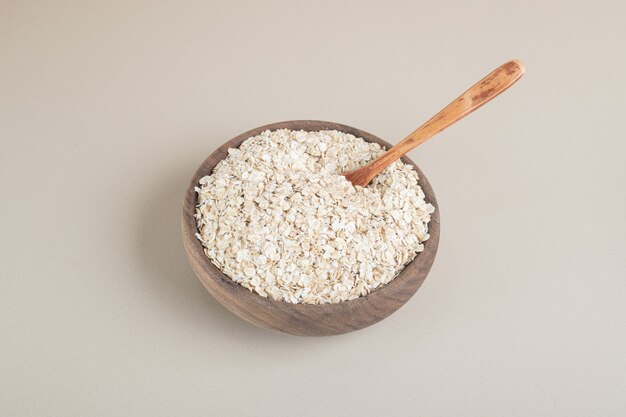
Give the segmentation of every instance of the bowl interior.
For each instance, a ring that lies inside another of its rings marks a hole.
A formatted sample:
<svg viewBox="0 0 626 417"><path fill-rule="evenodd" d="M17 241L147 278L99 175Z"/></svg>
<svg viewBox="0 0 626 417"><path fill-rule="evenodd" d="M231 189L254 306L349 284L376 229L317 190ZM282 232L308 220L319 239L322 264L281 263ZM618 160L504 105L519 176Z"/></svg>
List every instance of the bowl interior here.
<svg viewBox="0 0 626 417"><path fill-rule="evenodd" d="M434 192L426 177L416 164L407 157L402 158L403 162L414 166L419 175L419 182L425 194L425 200L436 207L429 224L430 238L424 244L424 250L417 255L393 281L360 298L339 303L315 305L305 304L294 304L263 297L250 291L234 282L219 270L204 253L203 245L195 236L197 228L194 216L195 212L196 196L194 189L200 178L211 173L216 164L228 155L227 149L238 147L243 141L266 130L286 129L311 131L326 130L336 130L348 133L371 142L376 142L388 149L390 145L378 137L350 126L324 121L301 120L276 123L259 127L241 134L222 145L202 163L194 175L186 192L182 217L183 240L188 257L196 275L215 298L237 315L253 323L269 329L295 334L315 335L338 334L368 326L386 317L405 303L421 285L432 265L438 248L440 223L439 218L439 209Z"/></svg>

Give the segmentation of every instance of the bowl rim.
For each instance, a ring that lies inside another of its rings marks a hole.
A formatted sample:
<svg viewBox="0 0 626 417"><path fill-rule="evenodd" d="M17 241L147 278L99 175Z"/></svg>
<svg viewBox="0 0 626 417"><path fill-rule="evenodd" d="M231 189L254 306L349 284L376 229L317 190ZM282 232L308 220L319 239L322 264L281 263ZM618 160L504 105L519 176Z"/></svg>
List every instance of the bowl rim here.
<svg viewBox="0 0 626 417"><path fill-rule="evenodd" d="M438 249L440 230L440 209L432 187L425 175L417 165L405 155L401 159L404 163L412 165L419 175L419 184L424 192L426 201L434 206L435 210L428 225L430 237L424 244L424 248L393 280L368 294L355 299L337 303L315 304L291 303L275 300L270 297L264 297L236 283L226 275L205 255L203 245L195 235L198 231L194 214L197 200L195 189L200 178L210 174L218 163L228 155L227 150L238 146L247 139L267 130L285 129L311 131L336 130L362 138L367 141L379 143L387 149L391 147L389 143L370 133L344 124L319 120L293 120L267 124L247 131L238 135L221 145L202 162L195 172L185 193L182 222L183 242L189 259L197 276L206 288L215 296L212 284L217 284L227 290L236 298L243 298L245 302L259 304L266 309L273 310L278 307L282 309L290 309L298 313L344 311L346 307L357 308L361 305L370 305L373 300L383 294L402 287L405 281L411 279L410 267L425 259L431 261L424 265L419 265L419 272L423 274L421 281L401 305L408 301L421 285L431 268ZM216 281L217 275L220 282L211 283L205 280L209 278ZM201 268L200 272L195 268Z"/></svg>

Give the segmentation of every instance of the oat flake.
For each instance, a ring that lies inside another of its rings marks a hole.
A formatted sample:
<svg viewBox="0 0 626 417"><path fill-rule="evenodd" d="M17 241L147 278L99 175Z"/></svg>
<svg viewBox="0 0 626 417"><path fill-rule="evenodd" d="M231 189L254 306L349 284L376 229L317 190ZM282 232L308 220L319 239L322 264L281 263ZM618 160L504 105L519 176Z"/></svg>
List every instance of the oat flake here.
<svg viewBox="0 0 626 417"><path fill-rule="evenodd" d="M418 175L412 166L398 161L390 165L366 187L355 187L340 174L356 169L385 152L381 146L346 133L335 131L306 132L282 129L264 132L248 139L237 149L229 149L227 157L217 164L211 175L201 178L196 189L198 196L196 214L198 237L211 261L233 281L262 296L292 303L320 304L346 301L365 295L394 279L423 248L423 242L428 239L428 223L435 208L424 200L424 194L418 183Z"/></svg>

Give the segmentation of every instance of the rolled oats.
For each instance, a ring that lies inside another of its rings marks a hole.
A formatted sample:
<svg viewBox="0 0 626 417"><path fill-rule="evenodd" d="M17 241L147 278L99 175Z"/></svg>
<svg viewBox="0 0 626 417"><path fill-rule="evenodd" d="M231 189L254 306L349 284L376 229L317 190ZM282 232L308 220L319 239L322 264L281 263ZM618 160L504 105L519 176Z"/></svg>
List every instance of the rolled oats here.
<svg viewBox="0 0 626 417"><path fill-rule="evenodd" d="M229 149L227 157L218 163L211 174L200 179L195 189L198 195L195 216L198 228L197 238L203 243L207 257L233 281L262 296L293 303L317 304L342 302L363 296L393 280L412 259L424 248L423 244L428 238L428 223L435 208L424 200L424 193L418 183L418 174L411 166L398 161L390 165L366 187L355 187L340 174L358 168L385 152L381 146L346 133L335 131L307 132L284 130L265 131L248 139L237 149Z"/></svg>

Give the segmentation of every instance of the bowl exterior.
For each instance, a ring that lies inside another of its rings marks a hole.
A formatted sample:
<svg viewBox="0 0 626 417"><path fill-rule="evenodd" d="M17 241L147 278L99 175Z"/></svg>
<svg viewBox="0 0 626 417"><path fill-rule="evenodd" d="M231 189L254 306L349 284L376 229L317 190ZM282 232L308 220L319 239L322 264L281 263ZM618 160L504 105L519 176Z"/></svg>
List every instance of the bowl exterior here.
<svg viewBox="0 0 626 417"><path fill-rule="evenodd" d="M424 251L419 253L394 280L364 297L339 303L318 305L293 304L262 297L235 283L218 269L204 253L204 249L195 235L197 231L195 218L196 194L194 189L200 178L211 173L216 164L227 156L227 149L238 147L243 141L266 130L286 129L311 131L326 130L336 130L352 134L367 141L379 143L388 149L390 145L374 135L349 126L330 122L305 120L281 122L259 127L237 136L220 147L204 161L193 176L185 196L182 221L183 241L188 258L196 275L211 294L222 304L239 317L264 328L296 335L320 336L341 334L367 327L385 318L405 304L423 283L434 261L439 243L440 227L439 209L434 192L426 177L416 164L407 157L402 158L403 162L413 165L419 175L420 184L426 196L426 201L436 207L429 224L430 239L424 243Z"/></svg>

